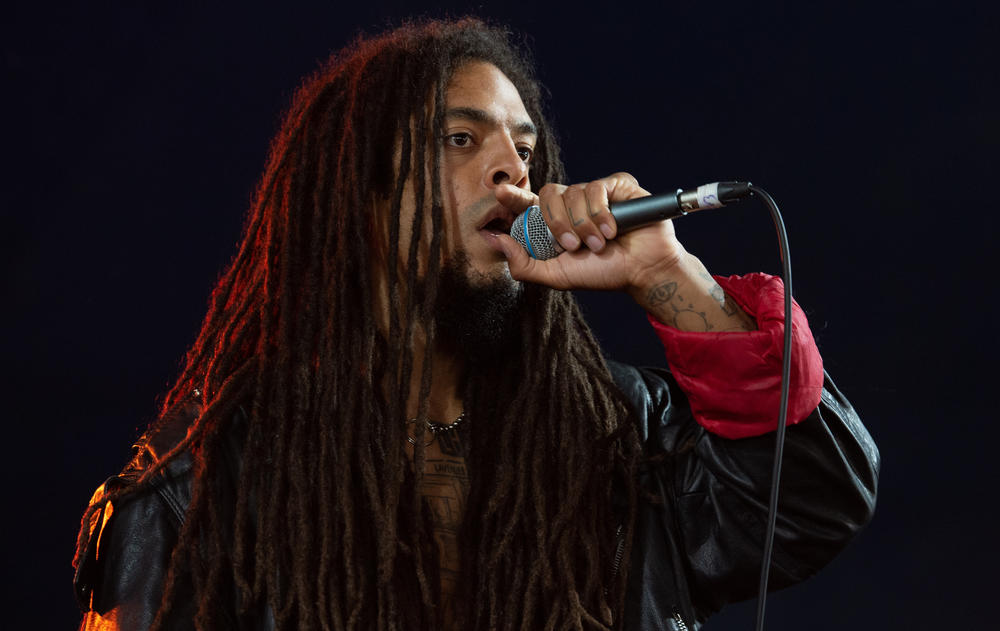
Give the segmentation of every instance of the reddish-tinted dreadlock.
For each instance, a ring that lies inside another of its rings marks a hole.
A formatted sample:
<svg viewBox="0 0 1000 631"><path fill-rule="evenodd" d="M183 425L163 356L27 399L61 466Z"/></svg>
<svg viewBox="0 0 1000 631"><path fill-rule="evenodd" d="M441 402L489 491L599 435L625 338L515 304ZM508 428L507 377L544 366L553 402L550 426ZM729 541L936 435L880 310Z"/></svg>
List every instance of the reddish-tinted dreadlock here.
<svg viewBox="0 0 1000 631"><path fill-rule="evenodd" d="M221 615L235 599L242 619L270 608L280 629L417 629L437 626L437 558L415 488L424 449L418 440L416 473L404 454L406 401L414 365L423 365L420 414L426 415L431 363L412 356L413 331L432 332L442 233L440 165L444 95L451 74L464 63L476 59L494 64L513 82L539 132L530 175L533 188L564 179L555 139L542 114L539 88L504 30L469 19L407 25L381 37L355 42L302 85L275 141L236 256L213 293L208 313L181 375L164 402L163 419L190 407L193 391L201 400L186 438L140 481L140 488L174 456L188 450L195 455L191 504L173 555L156 627L164 624L185 598L193 598L197 629L212 629L232 623ZM462 534L462 629L602 628L610 625L605 610L619 608L624 597L625 567L611 580L616 525L629 521L635 496L631 481L638 441L596 344L571 295L529 285L520 331L523 348L467 381L464 402L473 422L469 456L470 492ZM226 488L224 448L239 431L242 463L234 489ZM400 226L399 213L406 183L411 181L417 206L412 226ZM375 291L385 277L390 308L387 326L380 319ZM612 479L622 481L628 508L617 515L612 508ZM407 252L397 251L402 229L413 235Z"/></svg>

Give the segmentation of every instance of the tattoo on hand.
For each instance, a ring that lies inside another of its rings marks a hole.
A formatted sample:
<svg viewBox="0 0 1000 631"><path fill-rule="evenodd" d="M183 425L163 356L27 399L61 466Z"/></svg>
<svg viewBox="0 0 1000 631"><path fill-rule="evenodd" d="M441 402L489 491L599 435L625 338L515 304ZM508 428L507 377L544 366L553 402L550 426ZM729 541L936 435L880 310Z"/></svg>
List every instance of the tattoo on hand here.
<svg viewBox="0 0 1000 631"><path fill-rule="evenodd" d="M673 297L677 289L677 283L673 282L669 282L657 286L651 289L647 295L647 300L651 306L658 306L669 302Z"/></svg>
<svg viewBox="0 0 1000 631"><path fill-rule="evenodd" d="M577 226L583 223L585 221L582 218L578 220L574 218L572 208L569 206L567 206L567 211L570 219L573 226Z"/></svg>

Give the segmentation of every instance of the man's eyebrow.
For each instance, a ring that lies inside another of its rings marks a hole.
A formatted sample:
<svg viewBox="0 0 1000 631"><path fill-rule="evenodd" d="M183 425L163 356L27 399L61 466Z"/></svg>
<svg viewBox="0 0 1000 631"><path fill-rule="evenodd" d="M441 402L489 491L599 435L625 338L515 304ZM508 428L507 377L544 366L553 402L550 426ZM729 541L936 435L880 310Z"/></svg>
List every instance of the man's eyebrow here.
<svg viewBox="0 0 1000 631"><path fill-rule="evenodd" d="M458 118L470 120L476 122L495 125L500 125L499 121L485 111L477 108L467 107L456 107L454 108L449 108L445 113L446 118ZM529 119L511 124L512 131L519 134L528 134L536 136L539 134L537 128Z"/></svg>

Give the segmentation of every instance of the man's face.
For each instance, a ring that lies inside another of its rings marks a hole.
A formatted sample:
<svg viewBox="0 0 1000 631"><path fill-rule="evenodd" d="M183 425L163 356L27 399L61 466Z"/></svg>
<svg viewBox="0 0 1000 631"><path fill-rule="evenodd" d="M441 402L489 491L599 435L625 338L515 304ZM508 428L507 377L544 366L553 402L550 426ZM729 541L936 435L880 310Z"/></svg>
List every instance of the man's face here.
<svg viewBox="0 0 1000 631"><path fill-rule="evenodd" d="M504 257L488 243L486 232L508 231L514 214L498 204L494 191L504 183L530 190L528 167L537 139L536 130L514 85L498 68L485 62L469 62L459 68L453 75L446 91L444 127L441 138L435 140L442 143L442 189L444 208L442 246L445 266L451 258L465 263L470 283L501 278L511 282ZM412 205L404 203L402 220L405 227L412 219Z"/></svg>
<svg viewBox="0 0 1000 631"><path fill-rule="evenodd" d="M494 360L510 338L522 296L521 285L511 278L504 258L487 241L486 231L507 231L513 218L512 212L498 204L494 192L497 186L504 183L529 189L528 165L538 136L515 87L495 66L480 62L464 64L453 76L447 90L443 140L442 186L444 201L443 267L435 311L438 344L445 352L464 356L471 367L479 360Z"/></svg>
<svg viewBox="0 0 1000 631"><path fill-rule="evenodd" d="M505 258L489 244L487 232L507 232L514 218L514 210L501 206L495 196L496 187L506 184L530 190L528 167L537 139L537 132L514 85L498 68L485 62L468 62L453 74L446 91L444 125L440 136L428 141L442 143L441 186L443 204L441 273L435 308L438 345L447 352L482 358L494 357L506 339L521 305L522 285L511 278ZM401 262L406 259L410 241L409 231L416 208L412 176L406 184L400 210L400 238L398 250ZM429 217L424 220L425 234L420 246L420 276L424 273L431 227ZM429 186L425 208L429 205Z"/></svg>

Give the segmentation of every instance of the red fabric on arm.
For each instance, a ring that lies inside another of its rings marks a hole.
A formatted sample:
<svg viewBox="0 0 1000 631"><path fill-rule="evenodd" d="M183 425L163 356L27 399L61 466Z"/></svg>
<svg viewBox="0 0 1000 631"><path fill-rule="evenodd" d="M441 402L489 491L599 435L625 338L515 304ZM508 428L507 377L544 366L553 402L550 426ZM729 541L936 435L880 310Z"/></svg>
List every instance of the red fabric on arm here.
<svg viewBox="0 0 1000 631"><path fill-rule="evenodd" d="M780 278L758 273L745 276L715 277L718 284L757 322L758 330L750 332L685 332L663 324L650 315L649 319L663 344L671 371L688 398L696 420L709 431L727 438L740 438L764 434L776 429L780 403L782 351L784 330L784 309L783 284ZM809 415L819 403L823 384L823 366L805 315L793 300L792 312L793 332L788 418L788 424L797 423Z"/></svg>

